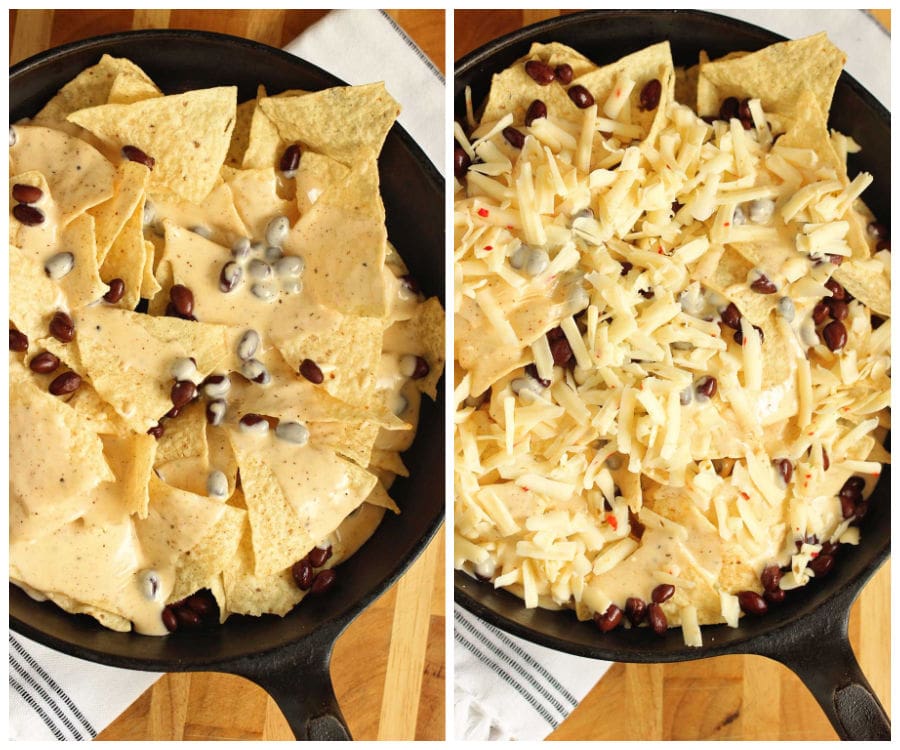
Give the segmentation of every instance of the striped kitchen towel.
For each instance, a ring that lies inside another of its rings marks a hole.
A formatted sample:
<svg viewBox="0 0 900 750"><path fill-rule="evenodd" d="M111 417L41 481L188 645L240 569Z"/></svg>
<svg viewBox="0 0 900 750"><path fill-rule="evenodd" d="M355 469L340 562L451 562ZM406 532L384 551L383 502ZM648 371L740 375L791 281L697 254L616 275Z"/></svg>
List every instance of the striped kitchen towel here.
<svg viewBox="0 0 900 750"><path fill-rule="evenodd" d="M459 606L454 604L454 738L462 740L540 740L545 738L578 704L609 668L611 663L561 653L515 637L482 621Z"/></svg>
<svg viewBox="0 0 900 750"><path fill-rule="evenodd" d="M445 106L443 77L440 72L385 12L376 10L344 10L330 12L288 45L285 49L354 85L381 79L403 108L399 121L439 170L443 172ZM90 740L106 727L159 678L159 674L115 669L61 654L17 634L10 633L9 738L16 740Z"/></svg>

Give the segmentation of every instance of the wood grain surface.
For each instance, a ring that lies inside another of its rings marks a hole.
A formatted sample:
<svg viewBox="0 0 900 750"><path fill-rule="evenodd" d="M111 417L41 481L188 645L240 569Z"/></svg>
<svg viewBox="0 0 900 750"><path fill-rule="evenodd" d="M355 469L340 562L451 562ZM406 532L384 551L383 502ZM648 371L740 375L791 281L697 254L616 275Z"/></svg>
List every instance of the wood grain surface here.
<svg viewBox="0 0 900 750"><path fill-rule="evenodd" d="M442 530L408 572L367 610L337 639L332 664L332 674L336 695L353 736L358 739L443 739L445 731L445 612L444 535ZM294 739L282 714L265 692L242 678L218 674L166 674L97 738L103 740L287 740ZM281 48L328 11L272 10L245 11L149 10L22 10L10 12L10 64L46 49L88 37L131 29L162 28L187 28L233 34ZM440 10L389 10L390 14L443 73L445 65L444 11Z"/></svg>
<svg viewBox="0 0 900 750"><path fill-rule="evenodd" d="M838 737L813 698L796 676L780 664L758 656L729 656L684 663L647 665L614 664L572 714L548 738L558 740L690 740L713 739L742 740L824 740ZM867 586L852 610L850 630L852 643L863 670L886 709L890 711L890 564L884 566ZM454 54L456 59L495 38L544 19L573 12L556 10L514 10L482 11L456 10L454 16ZM890 10L870 12L890 30Z"/></svg>

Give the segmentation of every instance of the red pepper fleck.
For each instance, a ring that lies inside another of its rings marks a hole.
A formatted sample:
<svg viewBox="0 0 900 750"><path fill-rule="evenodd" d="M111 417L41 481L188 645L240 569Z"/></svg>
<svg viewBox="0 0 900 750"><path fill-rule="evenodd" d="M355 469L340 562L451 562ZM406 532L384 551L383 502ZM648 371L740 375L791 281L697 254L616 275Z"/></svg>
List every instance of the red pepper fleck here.
<svg viewBox="0 0 900 750"><path fill-rule="evenodd" d="M480 208L477 212L479 216L484 217L485 217L489 216L489 212L488 210L484 208Z"/></svg>
<svg viewBox="0 0 900 750"><path fill-rule="evenodd" d="M806 476L806 479L810 479L812 475L808 473L808 474L804 475Z"/></svg>
<svg viewBox="0 0 900 750"><path fill-rule="evenodd" d="M731 225L730 222L724 222L723 225L725 227L729 227Z"/></svg>
<svg viewBox="0 0 900 750"><path fill-rule="evenodd" d="M484 247L483 249L486 251L492 251L493 249L493 247L489 245Z"/></svg>
<svg viewBox="0 0 900 750"><path fill-rule="evenodd" d="M617 530L618 524L616 517L612 514L607 514L606 518L606 522L615 530Z"/></svg>
<svg viewBox="0 0 900 750"><path fill-rule="evenodd" d="M507 225L506 228L506 229L511 231L515 228L511 225Z"/></svg>
<svg viewBox="0 0 900 750"><path fill-rule="evenodd" d="M742 491L739 493L743 499L748 500L750 499L750 495L745 492Z"/></svg>
<svg viewBox="0 0 900 750"><path fill-rule="evenodd" d="M811 560L812 559L814 559L818 557L819 556L819 552L814 551L810 553Z"/></svg>
<svg viewBox="0 0 900 750"><path fill-rule="evenodd" d="M616 97L621 97L621 91L620 89L616 89Z"/></svg>

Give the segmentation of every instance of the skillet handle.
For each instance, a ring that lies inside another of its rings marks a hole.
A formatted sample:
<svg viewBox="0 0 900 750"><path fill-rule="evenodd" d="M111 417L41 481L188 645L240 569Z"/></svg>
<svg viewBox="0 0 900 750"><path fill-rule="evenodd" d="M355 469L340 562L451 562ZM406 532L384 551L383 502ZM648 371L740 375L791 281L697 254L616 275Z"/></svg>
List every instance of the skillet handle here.
<svg viewBox="0 0 900 750"><path fill-rule="evenodd" d="M843 616L826 616L818 618L820 627L785 649L781 648L766 655L782 663L798 675L816 699L842 740L891 740L890 720L862 671L852 650L848 635L849 604Z"/></svg>
<svg viewBox="0 0 900 750"><path fill-rule="evenodd" d="M278 652L256 658L251 662L245 662L233 672L253 681L265 690L279 706L297 740L325 741L330 740L348 740L352 738L335 696L330 676L329 667L334 643L332 639L327 639L327 644L320 641L323 650L305 648L284 653Z"/></svg>

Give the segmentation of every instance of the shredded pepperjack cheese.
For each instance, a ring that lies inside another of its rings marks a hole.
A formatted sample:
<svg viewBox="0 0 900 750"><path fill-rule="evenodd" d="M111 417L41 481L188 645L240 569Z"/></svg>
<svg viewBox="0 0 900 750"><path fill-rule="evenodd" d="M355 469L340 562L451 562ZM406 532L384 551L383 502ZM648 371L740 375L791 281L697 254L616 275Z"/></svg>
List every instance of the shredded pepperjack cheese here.
<svg viewBox="0 0 900 750"><path fill-rule="evenodd" d="M674 99L673 76L661 67L657 79L661 90L650 127L634 118L648 98L647 79L620 72L611 94L580 110L558 108L526 125L518 112L456 128L459 145L476 160L455 185L456 345L455 494L456 566L522 596L528 607L571 608L582 621L625 607L629 598L654 601L659 584L674 584L675 592L658 605L668 626L681 626L687 645L702 645L700 625L724 622L733 627L755 601L774 605L786 592L828 572L823 561L840 544L859 544L858 520L887 454L880 445L889 426L890 320L857 281L864 268L889 288L889 255L866 228L873 219L860 199L872 176L847 179L845 159L858 146L835 132L825 152L805 140L805 125L750 98L744 116L705 121ZM779 569L774 588L764 571ZM511 127L523 138L504 136Z"/></svg>

